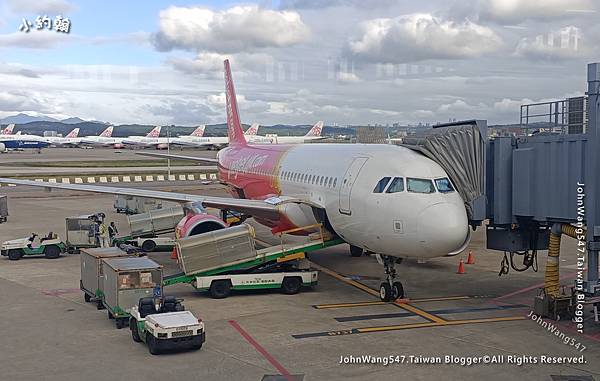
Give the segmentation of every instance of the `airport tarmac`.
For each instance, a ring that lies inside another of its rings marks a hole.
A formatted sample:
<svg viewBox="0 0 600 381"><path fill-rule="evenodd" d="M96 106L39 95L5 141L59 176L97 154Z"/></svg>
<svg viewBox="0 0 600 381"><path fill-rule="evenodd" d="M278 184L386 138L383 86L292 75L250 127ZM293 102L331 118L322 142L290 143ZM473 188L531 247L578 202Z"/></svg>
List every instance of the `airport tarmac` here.
<svg viewBox="0 0 600 381"><path fill-rule="evenodd" d="M296 295L284 295L275 291L235 293L227 299L215 300L184 285L171 286L165 292L184 298L186 307L205 321L208 339L201 351L152 356L143 344L133 343L128 329L117 330L104 312L85 302L79 288L80 264L78 255L66 255L56 260L29 257L16 262L0 257L0 283L4 329L0 354L1 380L105 380L109 379L146 380L184 379L199 380L275 380L399 380L459 379L464 380L553 380L552 376L600 377L600 329L589 320L584 335L576 334L571 322L558 322L558 329L587 347L582 354L528 318L535 293L543 280L545 252L540 253L538 274L530 271L497 277L502 253L485 250L484 230L479 228L469 248L475 254L476 264L466 266L466 274L456 274L459 259L467 255L431 260L425 263L406 261L397 267L410 303L381 303L375 293L384 271L373 256L350 258L346 244L310 253L310 260L321 270L319 286ZM9 223L0 224L0 240L14 239L32 233L53 231L64 236L64 217L103 211L126 232L125 216L113 213L114 196L4 186L0 191L9 195ZM535 356L585 356L586 363L581 365L505 364L470 365L408 364L409 356L453 356ZM200 194L226 195L222 187L191 182L178 184L156 183L135 186ZM561 258L561 277L565 285L570 283L575 271L575 241L564 237ZM341 356L406 356L403 364L340 364ZM164 265L166 274L176 273L179 269L166 253L152 253L151 257ZM270 243L278 242L262 227L257 227L259 238ZM279 378L264 377L279 374Z"/></svg>

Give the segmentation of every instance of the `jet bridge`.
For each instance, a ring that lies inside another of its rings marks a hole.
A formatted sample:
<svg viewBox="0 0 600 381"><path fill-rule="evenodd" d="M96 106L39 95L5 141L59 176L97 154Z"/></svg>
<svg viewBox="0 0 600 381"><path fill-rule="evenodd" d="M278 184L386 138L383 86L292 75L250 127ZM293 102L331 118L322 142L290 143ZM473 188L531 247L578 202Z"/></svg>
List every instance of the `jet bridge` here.
<svg viewBox="0 0 600 381"><path fill-rule="evenodd" d="M556 241L560 246L560 234L576 235L585 240L587 273L586 279L576 284L575 291L590 296L599 296L598 256L600 249L600 117L599 113L600 63L588 64L588 128L585 134L570 134L566 133L516 137L500 137L488 140L486 122L481 120L470 120L434 126L428 136L406 138L403 145L420 152L440 164L446 171L464 200L470 223L475 229L485 218L489 220L486 230L488 248L505 252L504 272L508 271L508 257L514 270L523 271L537 266L536 255L538 250L549 250L546 278L556 283L553 293L557 295L558 285L558 252ZM523 266L515 266L513 260L515 256L522 258ZM580 229L580 234L575 234L573 224Z"/></svg>

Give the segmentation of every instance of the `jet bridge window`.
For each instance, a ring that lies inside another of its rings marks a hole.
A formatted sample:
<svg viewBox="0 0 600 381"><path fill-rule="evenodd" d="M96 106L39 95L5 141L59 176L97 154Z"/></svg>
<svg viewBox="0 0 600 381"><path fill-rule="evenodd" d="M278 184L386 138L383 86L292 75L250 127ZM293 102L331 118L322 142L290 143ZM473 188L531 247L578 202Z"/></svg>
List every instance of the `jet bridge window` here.
<svg viewBox="0 0 600 381"><path fill-rule="evenodd" d="M379 180L373 191L373 193L383 193L391 178L392 177L383 177L383 178Z"/></svg>
<svg viewBox="0 0 600 381"><path fill-rule="evenodd" d="M394 178L389 186L386 191L386 193L392 193L403 192L404 190L404 181L402 177L394 177Z"/></svg>
<svg viewBox="0 0 600 381"><path fill-rule="evenodd" d="M441 193L449 193L454 191L454 189L451 183L448 178L443 178L439 179L434 179L437 190Z"/></svg>
<svg viewBox="0 0 600 381"><path fill-rule="evenodd" d="M407 178L407 191L415 193L434 193L435 189L432 181L428 179Z"/></svg>

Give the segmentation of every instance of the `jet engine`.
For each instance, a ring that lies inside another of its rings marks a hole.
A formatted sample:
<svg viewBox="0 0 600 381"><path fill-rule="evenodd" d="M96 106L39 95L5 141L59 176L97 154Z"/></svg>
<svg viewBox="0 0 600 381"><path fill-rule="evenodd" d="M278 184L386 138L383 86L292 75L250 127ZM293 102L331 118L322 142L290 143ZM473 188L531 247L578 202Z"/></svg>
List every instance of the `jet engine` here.
<svg viewBox="0 0 600 381"><path fill-rule="evenodd" d="M1 143L0 144L0 152L4 152L6 149L6 148L5 144Z"/></svg>
<svg viewBox="0 0 600 381"><path fill-rule="evenodd" d="M176 238L181 238L204 233L228 227L226 223L217 217L206 213L192 214L194 213L189 213L181 219L176 228Z"/></svg>

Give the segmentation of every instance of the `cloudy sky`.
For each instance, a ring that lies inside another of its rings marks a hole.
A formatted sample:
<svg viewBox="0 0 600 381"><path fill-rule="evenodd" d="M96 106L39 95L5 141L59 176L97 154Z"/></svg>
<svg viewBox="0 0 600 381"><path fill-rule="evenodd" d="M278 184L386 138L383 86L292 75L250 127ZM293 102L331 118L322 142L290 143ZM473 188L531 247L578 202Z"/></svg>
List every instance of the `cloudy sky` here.
<svg viewBox="0 0 600 381"><path fill-rule="evenodd" d="M225 120L222 67L222 60L230 57L243 122L309 124L322 119L328 124L405 123L446 121L450 118L484 118L493 123L518 122L519 104L583 94L587 62L600 61L600 0L423 0L419 1L367 0L284 0L253 3L221 1L152 1L142 2L76 0L4 0L0 2L0 117L20 112L45 114L60 118L75 116L117 123L178 124L221 123ZM70 34L36 28L35 17L47 15L53 22L57 15L70 19ZM29 32L19 31L24 19L32 24Z"/></svg>

